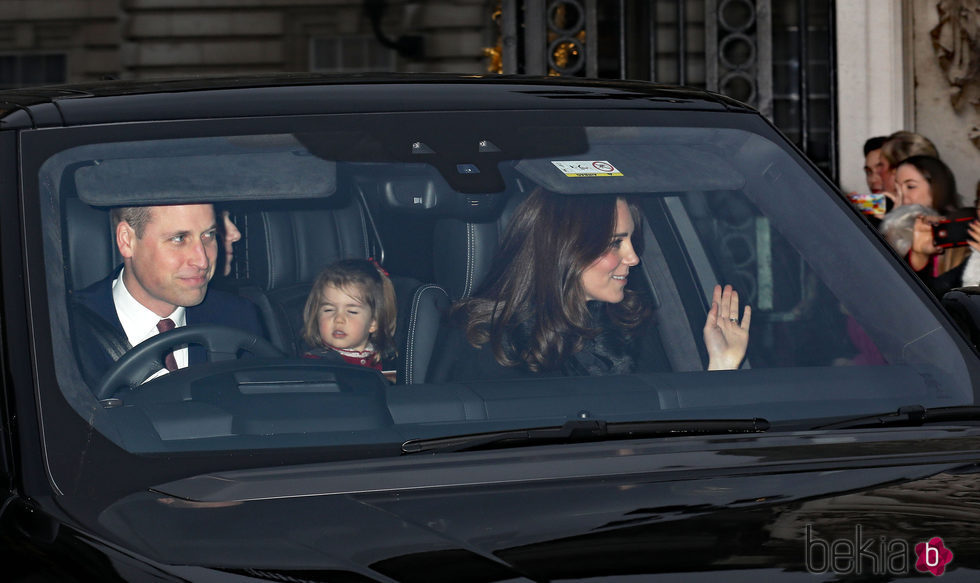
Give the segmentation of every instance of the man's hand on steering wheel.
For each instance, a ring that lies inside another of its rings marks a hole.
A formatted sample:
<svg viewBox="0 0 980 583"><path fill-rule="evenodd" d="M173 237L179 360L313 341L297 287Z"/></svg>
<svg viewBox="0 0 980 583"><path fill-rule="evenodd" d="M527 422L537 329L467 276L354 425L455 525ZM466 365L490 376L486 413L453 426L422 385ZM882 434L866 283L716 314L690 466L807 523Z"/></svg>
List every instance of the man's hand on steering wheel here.
<svg viewBox="0 0 980 583"><path fill-rule="evenodd" d="M238 357L239 352L248 352L258 357L281 358L284 353L260 336L237 328L207 324L180 327L157 335L137 345L116 362L104 375L94 390L97 399L102 400L112 397L122 389L132 389L140 385L156 372L164 367L165 356L176 348L188 344L200 344L205 348L210 362L234 359Z"/></svg>

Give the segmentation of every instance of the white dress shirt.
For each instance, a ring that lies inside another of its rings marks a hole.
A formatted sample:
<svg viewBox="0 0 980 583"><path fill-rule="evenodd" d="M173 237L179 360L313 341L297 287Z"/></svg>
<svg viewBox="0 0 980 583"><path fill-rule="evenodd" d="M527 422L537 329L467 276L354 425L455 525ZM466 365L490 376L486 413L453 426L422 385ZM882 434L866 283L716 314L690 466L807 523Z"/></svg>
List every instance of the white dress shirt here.
<svg viewBox="0 0 980 583"><path fill-rule="evenodd" d="M125 285L123 277L124 269L112 283L112 295L117 315L131 345L135 346L159 333L157 325L162 318L138 302L130 293ZM168 317L174 322L176 327L186 326L186 309L179 305ZM186 346L173 351L178 368L185 368L188 364L188 350ZM146 380L155 378L168 372L165 367Z"/></svg>

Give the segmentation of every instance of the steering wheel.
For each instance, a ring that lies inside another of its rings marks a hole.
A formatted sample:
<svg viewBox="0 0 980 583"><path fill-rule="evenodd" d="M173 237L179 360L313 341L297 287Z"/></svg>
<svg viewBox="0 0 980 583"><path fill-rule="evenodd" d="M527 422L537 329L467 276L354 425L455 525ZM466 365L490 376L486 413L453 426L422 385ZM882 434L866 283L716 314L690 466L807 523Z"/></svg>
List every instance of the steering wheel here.
<svg viewBox="0 0 980 583"><path fill-rule="evenodd" d="M198 344L203 345L211 362L235 359L239 351L244 350L258 357L281 358L285 355L277 348L260 336L237 328L217 325L203 324L179 327L152 337L134 347L119 359L104 375L94 390L97 399L103 400L113 396L120 389L137 387L153 374L163 368L166 355L176 347L188 344Z"/></svg>

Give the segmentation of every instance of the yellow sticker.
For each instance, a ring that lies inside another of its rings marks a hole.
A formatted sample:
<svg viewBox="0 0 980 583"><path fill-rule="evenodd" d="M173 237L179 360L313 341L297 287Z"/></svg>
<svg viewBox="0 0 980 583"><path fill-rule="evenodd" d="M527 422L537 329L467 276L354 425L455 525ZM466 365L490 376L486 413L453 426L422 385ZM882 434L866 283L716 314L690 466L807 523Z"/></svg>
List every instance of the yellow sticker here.
<svg viewBox="0 0 980 583"><path fill-rule="evenodd" d="M614 165L607 161L590 161L551 161L557 168L568 177L615 177L624 175Z"/></svg>

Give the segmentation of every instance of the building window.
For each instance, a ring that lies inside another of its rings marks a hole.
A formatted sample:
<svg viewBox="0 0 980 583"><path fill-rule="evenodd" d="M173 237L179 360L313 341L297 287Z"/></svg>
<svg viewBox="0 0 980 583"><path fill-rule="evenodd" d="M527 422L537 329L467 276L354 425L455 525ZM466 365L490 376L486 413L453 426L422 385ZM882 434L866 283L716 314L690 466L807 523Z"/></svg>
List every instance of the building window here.
<svg viewBox="0 0 980 583"><path fill-rule="evenodd" d="M394 71L396 66L395 51L385 47L373 36L350 36L346 37L314 37L310 39L310 67L313 72L340 73L379 71Z"/></svg>
<svg viewBox="0 0 980 583"><path fill-rule="evenodd" d="M62 54L21 54L9 55L0 55L0 89L5 89L36 85L57 84L65 83L67 79L66 68L66 56Z"/></svg>

